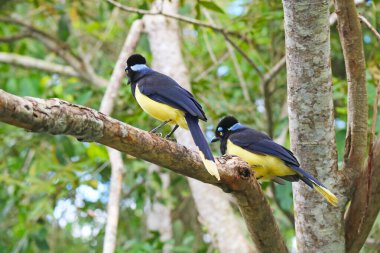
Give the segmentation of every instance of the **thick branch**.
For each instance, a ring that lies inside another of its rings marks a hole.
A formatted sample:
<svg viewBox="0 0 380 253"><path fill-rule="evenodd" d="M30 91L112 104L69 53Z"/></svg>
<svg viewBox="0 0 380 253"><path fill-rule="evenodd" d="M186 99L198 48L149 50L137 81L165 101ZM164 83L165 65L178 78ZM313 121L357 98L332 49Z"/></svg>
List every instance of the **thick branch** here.
<svg viewBox="0 0 380 253"><path fill-rule="evenodd" d="M269 206L263 194L259 185L251 174L249 166L239 158L228 156L217 158L217 164L221 180L220 182L206 171L198 153L176 143L166 140L155 135L135 128L89 108L73 104L57 99L50 99L46 100L28 97L22 98L0 90L0 121L34 132L42 132L56 135L60 134L71 135L83 141L95 141L99 143L167 168L177 173L194 178L203 182L215 185L232 192L237 199L241 211L257 247L263 252L286 252L287 250Z"/></svg>
<svg viewBox="0 0 380 253"><path fill-rule="evenodd" d="M372 164L372 174L368 176L368 167L362 171L356 183L356 189L353 195L351 204L345 219L346 232L346 252L350 253L359 252L366 240L375 221L380 209L380 137L378 136L375 143L373 152L371 166ZM370 176L370 188L367 187L369 178L367 177ZM366 204L368 194L369 196L369 200Z"/></svg>
<svg viewBox="0 0 380 253"><path fill-rule="evenodd" d="M368 127L367 126L368 113L366 85L365 80L365 61L363 47L361 28L354 0L335 0L334 2L337 15L338 29L344 55L348 86L348 109L347 130L344 157L345 178L350 178L346 190L351 191L355 188L351 187L356 178L361 172L366 156Z"/></svg>
<svg viewBox="0 0 380 253"><path fill-rule="evenodd" d="M37 59L32 57L26 56L10 53L6 53L0 52L0 62L10 64L27 68L33 68L52 73L56 73L61 75L77 77L80 77L80 74L73 69L72 67L63 65L57 64L43 60Z"/></svg>

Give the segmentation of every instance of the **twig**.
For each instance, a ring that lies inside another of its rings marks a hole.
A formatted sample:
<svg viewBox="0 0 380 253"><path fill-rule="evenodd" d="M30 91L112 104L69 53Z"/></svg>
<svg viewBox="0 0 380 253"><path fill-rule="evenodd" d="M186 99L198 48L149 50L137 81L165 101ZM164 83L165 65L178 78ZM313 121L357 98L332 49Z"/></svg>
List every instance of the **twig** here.
<svg viewBox="0 0 380 253"><path fill-rule="evenodd" d="M222 34L227 41L241 54L243 58L247 60L247 61L255 70L260 78L261 79L263 79L263 75L261 71L258 67L253 61L253 60L249 58L249 57L236 43L232 41L226 33L222 32Z"/></svg>
<svg viewBox="0 0 380 253"><path fill-rule="evenodd" d="M372 32L375 36L380 43L380 34L371 24L364 16L359 14L359 18Z"/></svg>
<svg viewBox="0 0 380 253"><path fill-rule="evenodd" d="M125 6L113 0L105 0L117 7L127 12L137 13L144 15L160 15L180 21L212 29L214 31L221 33L225 38L248 62L255 70L262 79L262 73L256 65L240 47L229 38L229 36L234 36L242 39L243 35L233 32L227 30L222 27L217 26L207 23L202 22L198 20L188 17L172 13L168 13L161 11L149 11L135 8L131 7Z"/></svg>
<svg viewBox="0 0 380 253"><path fill-rule="evenodd" d="M217 67L224 61L228 58L229 55L228 52L223 55L223 56L218 59L216 63L212 65L204 71L197 76L194 80L196 82L197 82L202 79L213 70Z"/></svg>
<svg viewBox="0 0 380 253"><path fill-rule="evenodd" d="M212 29L214 31L226 34L226 35L230 35L238 38L247 40L247 39L244 35L237 33L239 32L229 31L227 30L222 27L203 22L189 17L184 16L174 13L167 13L161 10L157 11L152 11L135 8L123 5L116 1L112 0L105 0L108 2L124 11L144 15L162 15L169 18L175 19L179 21L199 26Z"/></svg>
<svg viewBox="0 0 380 253"><path fill-rule="evenodd" d="M233 49L232 45L228 42L226 42L226 45L231 58L236 72L237 76L239 80L240 85L243 92L243 95L245 99L247 102L251 102L252 101L248 90L247 84L244 78L243 73L241 69Z"/></svg>

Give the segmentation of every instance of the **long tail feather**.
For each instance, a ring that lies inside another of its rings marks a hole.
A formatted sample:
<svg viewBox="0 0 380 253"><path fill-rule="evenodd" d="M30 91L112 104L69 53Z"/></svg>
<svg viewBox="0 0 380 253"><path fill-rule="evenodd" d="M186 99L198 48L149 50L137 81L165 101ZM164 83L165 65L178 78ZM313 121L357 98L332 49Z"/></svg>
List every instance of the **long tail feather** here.
<svg viewBox="0 0 380 253"><path fill-rule="evenodd" d="M219 180L220 180L220 176L218 172L216 164L214 158L207 142L199 126L198 122L198 118L190 115L186 113L185 118L188 126L194 141L200 152L200 155L205 166L205 167L210 174L214 176Z"/></svg>
<svg viewBox="0 0 380 253"><path fill-rule="evenodd" d="M331 204L335 206L339 205L338 204L338 198L330 191L318 180L302 169L296 166L291 166L299 175L301 180L315 190L320 194Z"/></svg>

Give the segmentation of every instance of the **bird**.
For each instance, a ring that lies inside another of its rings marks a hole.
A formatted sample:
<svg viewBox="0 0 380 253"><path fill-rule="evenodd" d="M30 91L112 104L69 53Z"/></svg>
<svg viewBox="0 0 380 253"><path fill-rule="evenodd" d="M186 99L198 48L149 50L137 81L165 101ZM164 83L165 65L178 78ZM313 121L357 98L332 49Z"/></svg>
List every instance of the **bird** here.
<svg viewBox="0 0 380 253"><path fill-rule="evenodd" d="M128 77L128 82L131 86L131 91L137 102L144 111L154 118L163 122L159 125L150 131L155 134L160 128L167 124L175 125L172 131L164 137L169 138L179 127L190 130L193 139L200 152L203 163L208 172L219 180L220 178L214 158L210 148L199 126L199 120L208 121L200 104L189 91L180 86L177 82L170 77L159 72L155 71L146 65L146 60L141 54L133 54L127 60L127 65L125 69Z"/></svg>
<svg viewBox="0 0 380 253"><path fill-rule="evenodd" d="M226 116L220 121L215 130L215 136L211 142L216 142L220 141L220 150L222 154L235 155L246 161L254 172L256 179L268 179L276 182L281 183L285 180L293 182L301 180L324 197L331 205L338 206L338 198L331 192L318 180L302 168L294 155L291 151L273 141L270 137L263 133L255 130L239 123L235 117L231 116Z"/></svg>

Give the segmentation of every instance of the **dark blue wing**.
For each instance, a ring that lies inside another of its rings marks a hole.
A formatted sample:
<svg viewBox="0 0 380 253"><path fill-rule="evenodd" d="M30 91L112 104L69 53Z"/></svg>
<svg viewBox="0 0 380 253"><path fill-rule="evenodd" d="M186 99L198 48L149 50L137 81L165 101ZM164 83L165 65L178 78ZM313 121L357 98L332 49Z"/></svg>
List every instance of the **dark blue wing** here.
<svg viewBox="0 0 380 253"><path fill-rule="evenodd" d="M138 81L138 86L141 93L147 96L155 101L166 104L170 106L183 111L191 115L203 120L207 120L205 115L201 106L190 92L183 88L175 81L171 78L167 76L154 71Z"/></svg>
<svg viewBox="0 0 380 253"><path fill-rule="evenodd" d="M274 156L279 158L288 164L291 165L299 166L299 163L292 152L284 147L274 142L271 138L264 134L259 132L252 129L247 128L237 132L230 135L229 139L235 144L250 152L263 155L269 155Z"/></svg>

